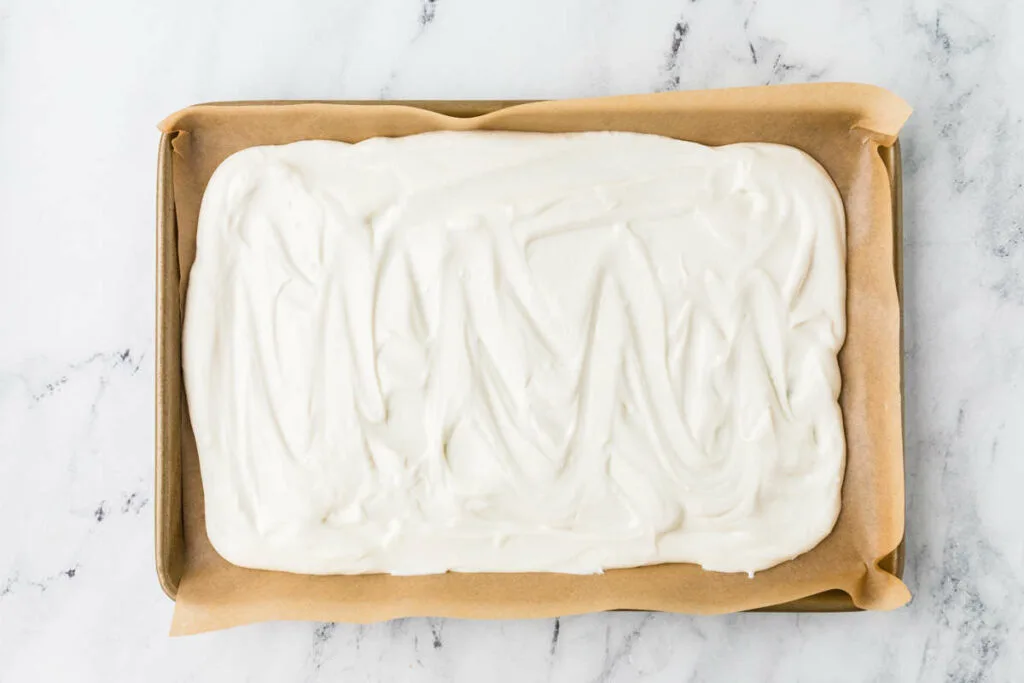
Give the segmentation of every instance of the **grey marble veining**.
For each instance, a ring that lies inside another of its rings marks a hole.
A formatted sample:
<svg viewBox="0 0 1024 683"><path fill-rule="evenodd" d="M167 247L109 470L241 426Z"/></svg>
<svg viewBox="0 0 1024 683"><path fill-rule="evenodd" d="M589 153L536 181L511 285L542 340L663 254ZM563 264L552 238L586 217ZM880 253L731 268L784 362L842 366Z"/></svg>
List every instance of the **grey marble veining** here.
<svg viewBox="0 0 1024 683"><path fill-rule="evenodd" d="M1024 300L1024 4L992 0L966 2L655 0L542 1L408 0L290 3L185 0L167 4L117 2L67 3L0 0L0 680L268 680L440 680L727 681L1018 681L1024 674ZM812 80L860 80L890 87L917 109L904 133L905 215L906 431L909 607L886 614L685 616L625 613L507 622L410 619L369 626L293 623L262 624L186 639L166 638L172 606L156 585L152 561L153 203L157 120L195 101L267 98L505 98L566 97Z"/></svg>

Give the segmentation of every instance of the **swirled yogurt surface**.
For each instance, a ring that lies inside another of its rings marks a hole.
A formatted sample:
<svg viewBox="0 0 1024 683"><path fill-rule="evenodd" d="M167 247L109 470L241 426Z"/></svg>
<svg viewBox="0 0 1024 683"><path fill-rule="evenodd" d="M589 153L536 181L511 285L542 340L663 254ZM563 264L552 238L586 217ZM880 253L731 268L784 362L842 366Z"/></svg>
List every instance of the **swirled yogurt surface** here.
<svg viewBox="0 0 1024 683"><path fill-rule="evenodd" d="M313 141L239 151L220 164L204 194L185 314L183 357L188 403L200 458L209 539L226 560L244 566L304 573L589 572L655 563L692 562L714 571L753 573L806 552L829 534L839 512L845 450L837 356L845 334L845 226L841 197L823 168L797 148L757 143L712 148L662 137L627 133L529 134L489 132L439 132L353 144Z"/></svg>

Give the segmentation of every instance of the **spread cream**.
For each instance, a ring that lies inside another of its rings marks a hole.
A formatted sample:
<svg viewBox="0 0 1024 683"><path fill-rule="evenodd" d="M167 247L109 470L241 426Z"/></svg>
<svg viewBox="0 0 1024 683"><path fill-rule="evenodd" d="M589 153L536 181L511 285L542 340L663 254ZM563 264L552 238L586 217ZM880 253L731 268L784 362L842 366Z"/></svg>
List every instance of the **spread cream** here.
<svg viewBox="0 0 1024 683"><path fill-rule="evenodd" d="M845 335L845 225L840 195L821 166L797 148L757 143L714 148L656 136L605 132L566 134L439 132L350 144L317 140L242 150L220 164L204 193L185 313L183 359L189 407L200 458L209 539L226 560L244 566L304 573L599 572L606 568L689 561L714 571L754 573L811 549L829 533L838 515L845 450L837 354Z"/></svg>

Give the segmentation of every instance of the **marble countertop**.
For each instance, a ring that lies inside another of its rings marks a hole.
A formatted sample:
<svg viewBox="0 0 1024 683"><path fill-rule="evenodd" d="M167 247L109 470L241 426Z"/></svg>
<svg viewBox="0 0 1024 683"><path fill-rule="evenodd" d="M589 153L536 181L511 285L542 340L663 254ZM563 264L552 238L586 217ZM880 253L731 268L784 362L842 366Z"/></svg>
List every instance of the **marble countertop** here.
<svg viewBox="0 0 1024 683"><path fill-rule="evenodd" d="M53 680L250 681L419 680L764 681L1007 681L1024 679L1024 418L1024 42L1024 4L992 0L965 2L675 0L583 2L438 0L292 3L189 0L161 3L0 0L0 520L0 681ZM196 101L269 98L546 98L810 80L859 80L890 87L917 108L903 135L905 166L907 581L916 598L896 612L837 615L739 615L711 618L635 613L600 614L551 620L494 622L412 619L365 627L306 623L263 624L183 639L166 637L173 605L158 589L153 564L154 180L159 119Z"/></svg>

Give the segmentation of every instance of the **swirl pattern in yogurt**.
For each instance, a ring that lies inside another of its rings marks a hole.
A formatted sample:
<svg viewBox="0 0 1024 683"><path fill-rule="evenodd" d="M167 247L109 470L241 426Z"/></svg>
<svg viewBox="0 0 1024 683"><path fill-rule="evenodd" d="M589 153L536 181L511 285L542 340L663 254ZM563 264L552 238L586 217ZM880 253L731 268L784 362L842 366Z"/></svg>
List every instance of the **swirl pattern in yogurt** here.
<svg viewBox="0 0 1024 683"><path fill-rule="evenodd" d="M314 141L246 149L222 162L204 194L185 314L183 361L189 408L200 457L209 539L225 559L244 566L304 573L591 572L665 562L694 562L712 571L753 573L793 558L827 537L839 513L845 450L837 356L845 335L845 224L841 198L827 174L811 157L791 147L758 143L713 148L657 136L606 132L562 134L442 132L353 143Z"/></svg>

